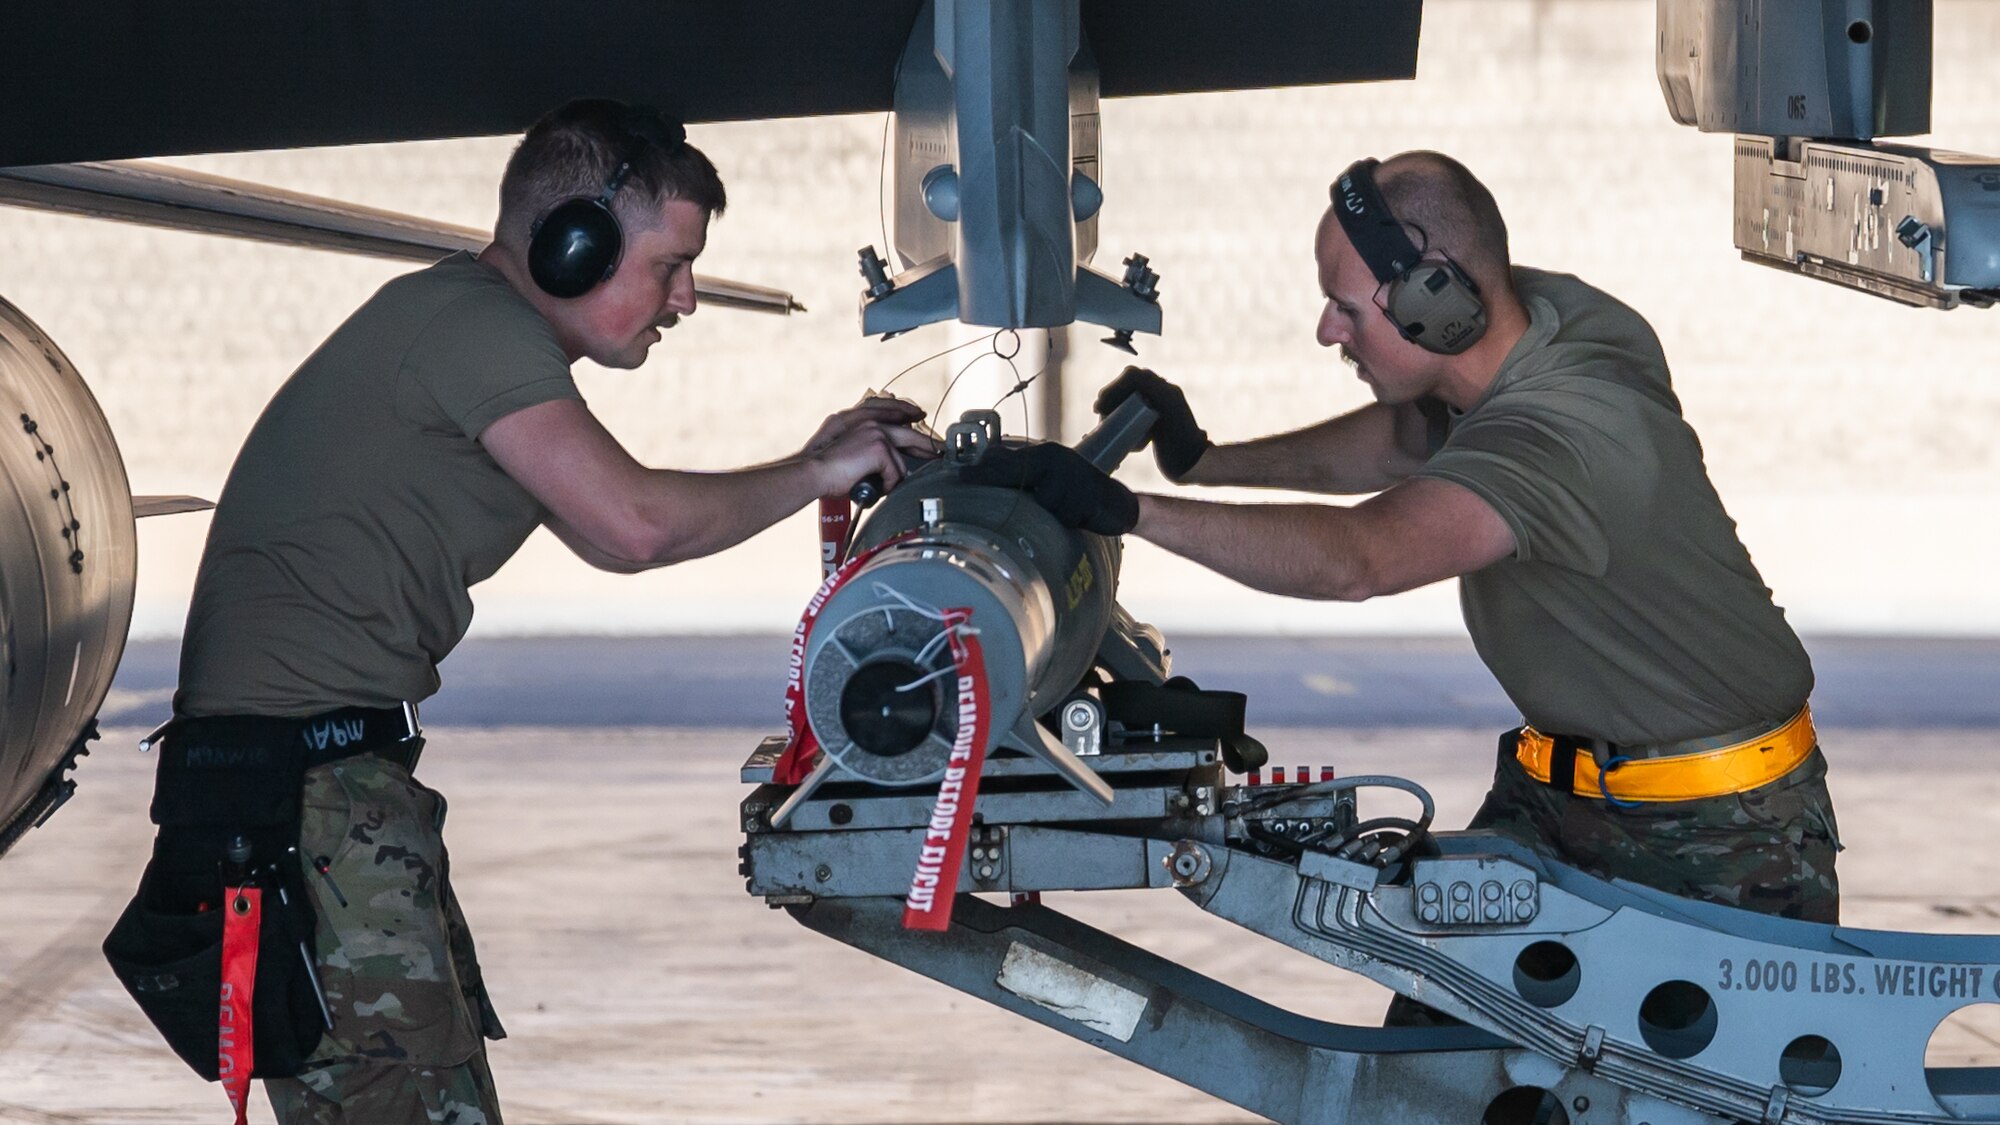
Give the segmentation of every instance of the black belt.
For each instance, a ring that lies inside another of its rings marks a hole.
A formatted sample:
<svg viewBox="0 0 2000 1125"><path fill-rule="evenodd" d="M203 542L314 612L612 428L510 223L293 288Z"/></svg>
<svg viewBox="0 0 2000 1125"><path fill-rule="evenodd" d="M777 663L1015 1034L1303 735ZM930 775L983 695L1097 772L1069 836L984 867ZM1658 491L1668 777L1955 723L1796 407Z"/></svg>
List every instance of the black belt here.
<svg viewBox="0 0 2000 1125"><path fill-rule="evenodd" d="M178 757L200 759L213 756L216 765L226 765L229 757L265 747L284 745L303 747L306 769L368 752L413 771L423 746L416 704L406 703L390 708L345 707L306 717L291 718L250 715L174 718L140 742L143 751L163 741L174 747ZM188 763L200 767L199 760Z"/></svg>

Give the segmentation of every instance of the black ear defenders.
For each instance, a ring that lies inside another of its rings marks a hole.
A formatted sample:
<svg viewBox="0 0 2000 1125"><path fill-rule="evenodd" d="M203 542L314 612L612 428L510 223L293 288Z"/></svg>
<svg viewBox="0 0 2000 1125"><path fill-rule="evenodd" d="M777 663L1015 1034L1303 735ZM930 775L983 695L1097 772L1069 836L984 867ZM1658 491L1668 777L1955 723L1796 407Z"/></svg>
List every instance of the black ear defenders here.
<svg viewBox="0 0 2000 1125"><path fill-rule="evenodd" d="M628 107L619 126L627 139L620 160L596 197L573 196L550 209L532 228L527 257L530 275L539 287L552 296L566 299L580 297L615 273L622 253L623 233L611 202L631 174L632 164L650 146L672 156L686 144L684 127L647 106Z"/></svg>
<svg viewBox="0 0 2000 1125"><path fill-rule="evenodd" d="M1377 302L1404 338L1435 354L1458 355L1471 347L1483 336L1487 326L1486 310L1477 285L1454 261L1440 252L1423 253L1410 239L1388 207L1373 179L1373 171L1380 161L1365 158L1350 166L1331 187L1332 206L1344 232L1383 288Z"/></svg>

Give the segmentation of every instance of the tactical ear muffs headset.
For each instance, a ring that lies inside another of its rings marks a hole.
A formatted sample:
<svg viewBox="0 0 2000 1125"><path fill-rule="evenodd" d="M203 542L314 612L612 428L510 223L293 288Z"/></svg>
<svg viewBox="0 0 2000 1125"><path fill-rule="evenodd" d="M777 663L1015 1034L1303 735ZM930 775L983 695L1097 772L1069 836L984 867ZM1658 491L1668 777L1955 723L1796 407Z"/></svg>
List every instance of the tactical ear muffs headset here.
<svg viewBox="0 0 2000 1125"><path fill-rule="evenodd" d="M633 162L650 146L670 156L679 152L686 144L685 127L648 106L633 106L626 110L620 126L627 144L617 165L596 197L572 197L555 206L533 225L527 257L530 275L540 288L552 296L566 299L579 297L614 274L622 256L623 230L612 208L612 200L631 174Z"/></svg>
<svg viewBox="0 0 2000 1125"><path fill-rule="evenodd" d="M1405 339L1435 354L1458 355L1473 346L1483 335L1488 324L1477 284L1453 261L1439 251L1426 255L1413 243L1380 194L1372 174L1379 161L1366 158L1351 165L1331 187L1332 206L1345 233L1382 287L1376 302Z"/></svg>

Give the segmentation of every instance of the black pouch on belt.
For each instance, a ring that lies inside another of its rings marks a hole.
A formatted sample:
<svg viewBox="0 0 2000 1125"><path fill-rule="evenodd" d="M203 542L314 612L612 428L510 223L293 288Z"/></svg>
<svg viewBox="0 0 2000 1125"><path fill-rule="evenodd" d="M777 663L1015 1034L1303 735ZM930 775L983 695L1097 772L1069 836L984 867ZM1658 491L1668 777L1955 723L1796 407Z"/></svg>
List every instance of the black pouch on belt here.
<svg viewBox="0 0 2000 1125"><path fill-rule="evenodd" d="M137 893L102 945L114 973L181 1059L205 1079L218 1080L226 1005L221 1002L226 884L244 880L263 889L251 1012L254 1077L283 1077L297 1074L327 1028L310 960L314 952L314 920L296 850L300 832L302 783L308 754L295 723L213 725L195 719L173 729L161 745L152 818L160 829Z"/></svg>

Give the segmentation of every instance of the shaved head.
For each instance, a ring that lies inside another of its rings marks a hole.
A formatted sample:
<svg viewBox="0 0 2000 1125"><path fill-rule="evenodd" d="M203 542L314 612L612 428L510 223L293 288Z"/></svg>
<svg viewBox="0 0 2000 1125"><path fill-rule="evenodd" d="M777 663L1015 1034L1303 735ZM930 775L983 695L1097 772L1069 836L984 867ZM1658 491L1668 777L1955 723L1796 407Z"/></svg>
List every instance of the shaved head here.
<svg viewBox="0 0 2000 1125"><path fill-rule="evenodd" d="M1462 164L1449 156L1427 150L1401 153L1382 162L1374 173L1375 182L1389 209L1421 251L1446 253L1488 294L1512 292L1507 227L1491 192Z"/></svg>

